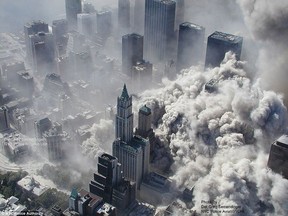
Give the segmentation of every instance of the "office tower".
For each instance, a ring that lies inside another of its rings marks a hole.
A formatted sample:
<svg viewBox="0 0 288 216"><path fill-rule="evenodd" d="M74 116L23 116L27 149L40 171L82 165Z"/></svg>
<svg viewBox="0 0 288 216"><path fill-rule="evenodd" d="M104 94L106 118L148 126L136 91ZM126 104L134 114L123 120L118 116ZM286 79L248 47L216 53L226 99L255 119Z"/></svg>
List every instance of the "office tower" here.
<svg viewBox="0 0 288 216"><path fill-rule="evenodd" d="M68 24L70 29L77 29L77 14L81 13L82 11L82 1L80 0L65 0L66 14L66 19L68 20Z"/></svg>
<svg viewBox="0 0 288 216"><path fill-rule="evenodd" d="M142 60L142 61L135 62L137 63L132 67L132 85L134 92L137 92L145 90L151 85L152 81L152 75L153 65L149 62Z"/></svg>
<svg viewBox="0 0 288 216"><path fill-rule="evenodd" d="M177 27L182 23L184 22L185 10L185 0L175 0L176 2L176 16L175 23Z"/></svg>
<svg viewBox="0 0 288 216"><path fill-rule="evenodd" d="M288 179L288 137L287 135L283 135L275 141L271 146L268 162L268 167L272 169L275 172L283 175L284 178Z"/></svg>
<svg viewBox="0 0 288 216"><path fill-rule="evenodd" d="M116 130L116 139L113 143L113 156L117 157L122 166L122 170L125 178L129 179L128 180L136 182L136 187L139 188L142 180L144 176L148 174L149 169L150 145L148 140L136 135L133 138L133 124L132 101L132 96L129 97L125 84L122 93L120 97L118 97L117 104L117 110L115 130Z"/></svg>
<svg viewBox="0 0 288 216"><path fill-rule="evenodd" d="M142 35L144 34L144 28L145 10L145 1L141 0L135 0L134 11L134 19L133 32L135 32Z"/></svg>
<svg viewBox="0 0 288 216"><path fill-rule="evenodd" d="M84 3L83 6L83 13L87 13L90 14L94 13L95 15L96 12L95 7L90 3Z"/></svg>
<svg viewBox="0 0 288 216"><path fill-rule="evenodd" d="M152 153L155 147L156 143L156 137L154 132L151 126L152 122L152 113L150 108L145 105L139 109L138 116L138 128L136 128L136 130L135 134L136 134L144 138L146 138L149 140L150 146L150 152Z"/></svg>
<svg viewBox="0 0 288 216"><path fill-rule="evenodd" d="M130 27L130 0L118 0L118 27L121 32L123 31L124 33L128 31Z"/></svg>
<svg viewBox="0 0 288 216"><path fill-rule="evenodd" d="M77 16L78 30L79 32L88 37L92 37L95 31L96 19L96 15L94 14L83 13L79 13Z"/></svg>
<svg viewBox="0 0 288 216"><path fill-rule="evenodd" d="M180 24L179 29L178 45L177 58L177 71L179 71L184 68L187 68L200 62L203 56L204 43L205 29L201 26L188 22L183 22L185 23Z"/></svg>
<svg viewBox="0 0 288 216"><path fill-rule="evenodd" d="M21 90L21 95L28 98L32 98L33 97L34 89L34 80L32 76L26 71L20 71L18 72L17 73L18 78L17 82L19 86L19 90Z"/></svg>
<svg viewBox="0 0 288 216"><path fill-rule="evenodd" d="M128 93L125 83L124 85L121 96L117 98L117 107L116 124L115 131L116 139L120 137L120 140L125 142L127 143L132 140L133 134L133 123L132 102L132 96L129 96Z"/></svg>
<svg viewBox="0 0 288 216"><path fill-rule="evenodd" d="M136 65L137 62L143 60L143 36L134 33L132 34L128 34L123 36L122 39L122 72L126 74L131 77L132 76L131 69L132 71L132 66Z"/></svg>
<svg viewBox="0 0 288 216"><path fill-rule="evenodd" d="M35 136L37 139L41 139L42 138L44 133L49 130L52 126L52 123L50 119L49 118L45 118L34 122Z"/></svg>
<svg viewBox="0 0 288 216"><path fill-rule="evenodd" d="M47 142L47 144L49 160L60 160L64 158L65 154L65 150L67 147L67 143L70 139L70 138L66 132L62 130L62 125L56 122L48 131L44 132L44 135L43 135Z"/></svg>
<svg viewBox="0 0 288 216"><path fill-rule="evenodd" d="M208 37L206 54L205 67L210 67L208 66L215 67L220 66L220 64L224 58L226 52L231 51L236 54L236 59L238 60L240 59L243 40L243 38L238 36L233 35L216 31Z"/></svg>
<svg viewBox="0 0 288 216"><path fill-rule="evenodd" d="M109 37L110 37L112 30L112 12L108 10L104 10L97 12L97 33L101 38L105 40Z"/></svg>
<svg viewBox="0 0 288 216"><path fill-rule="evenodd" d="M8 130L10 128L9 124L8 115L8 111L7 107L3 106L1 107L0 108L0 132L2 132Z"/></svg>
<svg viewBox="0 0 288 216"><path fill-rule="evenodd" d="M173 45L174 31L175 17L176 9L176 5L175 1L171 0L145 0L145 15L144 38L144 55L146 59L152 62L158 61L162 61L170 58L172 48L169 46Z"/></svg>
<svg viewBox="0 0 288 216"><path fill-rule="evenodd" d="M47 33L49 32L48 25L48 24L41 21L34 21L30 23L27 23L24 27L25 40L26 48L26 57L30 63L31 61L32 63L32 48L30 44L30 40L29 36L37 34L38 32L42 32Z"/></svg>
<svg viewBox="0 0 288 216"><path fill-rule="evenodd" d="M68 41L68 23L66 19L62 19L58 20L54 20L52 23L52 31L54 38L55 45L57 49L57 56L63 56L66 52L67 45Z"/></svg>
<svg viewBox="0 0 288 216"><path fill-rule="evenodd" d="M113 205L118 209L122 210L126 208L135 201L136 191L135 183L125 180L122 175L121 170L121 164L119 163L117 158L105 153L98 157L98 173L94 173L94 180L91 181L89 185L90 192L98 196L103 198L104 201L109 203Z"/></svg>
<svg viewBox="0 0 288 216"><path fill-rule="evenodd" d="M31 35L29 36L30 42L30 47L32 51L32 66L34 71L41 74L46 74L52 71L53 71L55 64L55 58L56 56L54 38L52 33L38 32L37 34Z"/></svg>
<svg viewBox="0 0 288 216"><path fill-rule="evenodd" d="M112 197L113 187L114 187L120 182L122 177L121 176L120 168L121 164L118 163L118 159L117 158L105 153L98 157L98 162L97 166L98 168L98 173L94 173L94 178L95 179L90 182L89 187L90 192L96 195L101 197L107 202L111 203L112 201Z"/></svg>

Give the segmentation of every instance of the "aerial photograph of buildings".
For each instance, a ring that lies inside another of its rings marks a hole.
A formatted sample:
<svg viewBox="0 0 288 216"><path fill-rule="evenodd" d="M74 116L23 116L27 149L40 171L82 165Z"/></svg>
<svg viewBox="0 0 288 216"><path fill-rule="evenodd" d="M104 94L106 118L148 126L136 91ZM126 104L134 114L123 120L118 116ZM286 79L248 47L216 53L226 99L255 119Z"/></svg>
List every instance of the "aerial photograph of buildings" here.
<svg viewBox="0 0 288 216"><path fill-rule="evenodd" d="M41 216L227 216L288 216L288 209L288 5L288 0L267 1L263 0L0 0L0 216L36 215Z"/></svg>

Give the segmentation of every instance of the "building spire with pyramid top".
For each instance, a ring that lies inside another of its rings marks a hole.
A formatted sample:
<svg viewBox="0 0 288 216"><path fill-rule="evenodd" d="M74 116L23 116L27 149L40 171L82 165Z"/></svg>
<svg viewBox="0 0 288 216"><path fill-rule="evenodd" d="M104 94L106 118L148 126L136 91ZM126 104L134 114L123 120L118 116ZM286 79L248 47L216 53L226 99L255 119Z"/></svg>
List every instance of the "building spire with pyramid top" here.
<svg viewBox="0 0 288 216"><path fill-rule="evenodd" d="M126 84L124 84L122 92L120 99L123 100L129 100L129 96L126 86Z"/></svg>

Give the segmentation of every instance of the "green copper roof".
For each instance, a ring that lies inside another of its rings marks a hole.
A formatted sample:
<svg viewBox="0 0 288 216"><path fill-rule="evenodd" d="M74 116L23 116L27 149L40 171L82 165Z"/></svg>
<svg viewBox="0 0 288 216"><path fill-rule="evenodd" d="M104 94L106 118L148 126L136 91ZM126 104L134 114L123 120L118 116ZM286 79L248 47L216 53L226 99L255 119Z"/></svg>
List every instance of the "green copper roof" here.
<svg viewBox="0 0 288 216"><path fill-rule="evenodd" d="M120 98L126 100L130 99L129 98L128 92L126 86L126 84L124 84L124 85L121 96Z"/></svg>
<svg viewBox="0 0 288 216"><path fill-rule="evenodd" d="M78 193L76 189L77 188L73 188L71 192L70 198L71 197L75 199L77 199L78 195Z"/></svg>
<svg viewBox="0 0 288 216"><path fill-rule="evenodd" d="M140 112L141 111L146 114L150 114L151 113L151 109L145 105L144 106L140 108Z"/></svg>

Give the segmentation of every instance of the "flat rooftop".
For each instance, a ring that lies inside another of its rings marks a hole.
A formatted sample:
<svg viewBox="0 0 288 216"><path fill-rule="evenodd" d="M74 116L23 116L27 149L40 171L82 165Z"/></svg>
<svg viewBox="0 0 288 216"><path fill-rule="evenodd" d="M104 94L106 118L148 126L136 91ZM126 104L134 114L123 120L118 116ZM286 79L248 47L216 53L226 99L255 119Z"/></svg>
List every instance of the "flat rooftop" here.
<svg viewBox="0 0 288 216"><path fill-rule="evenodd" d="M202 26L189 22L185 22L179 25L181 26L191 28L198 30L202 30L206 29Z"/></svg>
<svg viewBox="0 0 288 216"><path fill-rule="evenodd" d="M227 42L232 43L237 43L243 41L243 38L239 36L234 35L226 33L215 31L214 33L209 36L209 38L211 38Z"/></svg>
<svg viewBox="0 0 288 216"><path fill-rule="evenodd" d="M275 143L276 143L276 145L286 148L288 148L288 135L282 135L281 137L277 139Z"/></svg>

